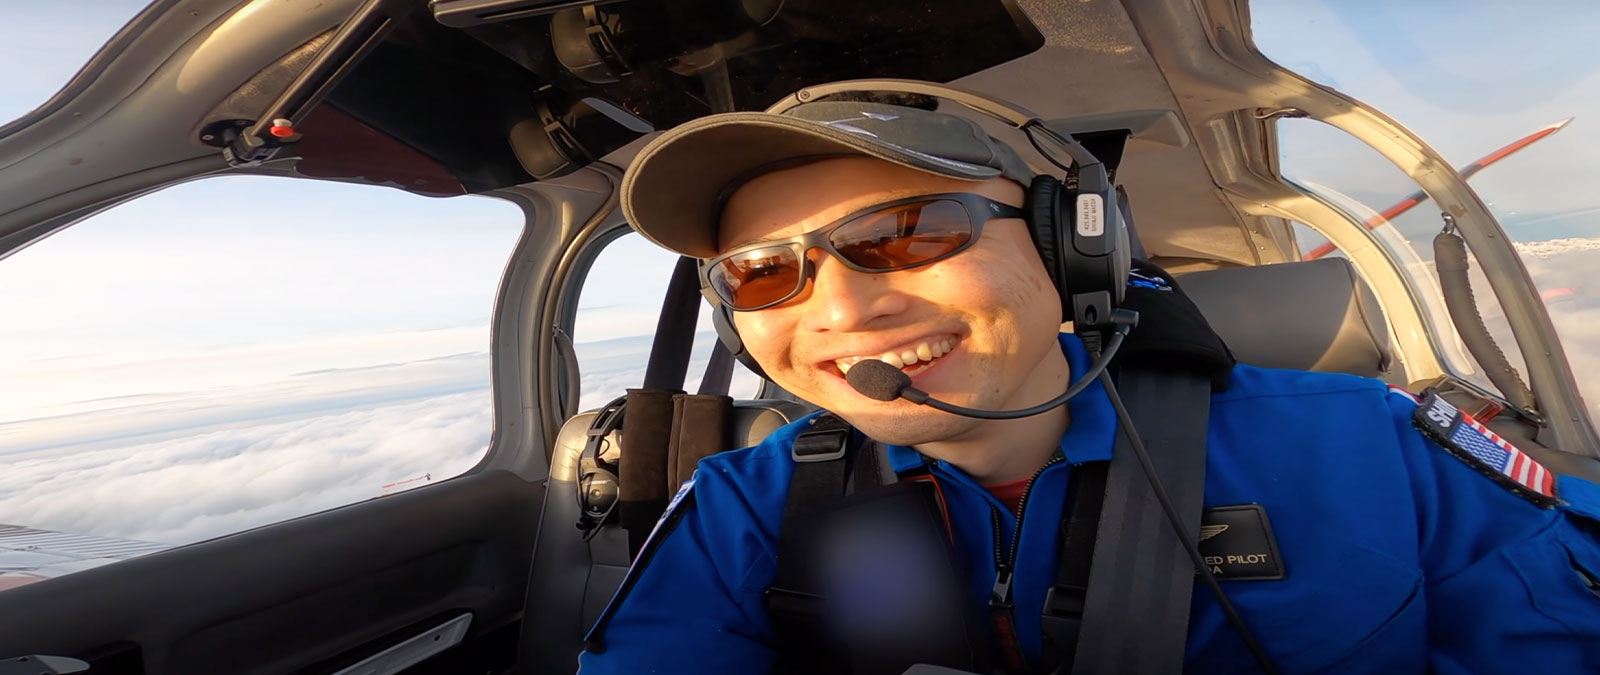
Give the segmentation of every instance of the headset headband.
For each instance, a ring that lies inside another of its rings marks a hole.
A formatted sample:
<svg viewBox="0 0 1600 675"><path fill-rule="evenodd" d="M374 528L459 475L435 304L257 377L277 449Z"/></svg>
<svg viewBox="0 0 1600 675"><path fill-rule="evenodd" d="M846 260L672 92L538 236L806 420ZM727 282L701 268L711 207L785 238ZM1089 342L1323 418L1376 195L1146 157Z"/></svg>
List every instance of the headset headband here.
<svg viewBox="0 0 1600 675"><path fill-rule="evenodd" d="M857 92L880 92L910 94L940 98L951 101L1017 128L1029 136L1030 140L1047 160L1059 164L1049 153L1038 147L1032 132L1037 131L1062 147L1082 172L1102 163L1080 143L1051 129L1035 114L1027 109L1007 101L954 86L915 80L885 78L848 80L823 84L801 89L779 100L764 111L773 114L781 114L797 106L837 94Z"/></svg>

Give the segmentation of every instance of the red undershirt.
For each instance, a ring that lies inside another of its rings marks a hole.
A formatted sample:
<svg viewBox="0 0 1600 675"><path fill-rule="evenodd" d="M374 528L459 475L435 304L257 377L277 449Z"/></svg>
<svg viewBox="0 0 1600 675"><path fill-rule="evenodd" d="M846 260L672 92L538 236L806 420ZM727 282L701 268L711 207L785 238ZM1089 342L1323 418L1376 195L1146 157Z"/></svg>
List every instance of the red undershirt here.
<svg viewBox="0 0 1600 675"><path fill-rule="evenodd" d="M1021 502L1031 477L1004 483L983 486L989 491L1014 514L1019 512Z"/></svg>

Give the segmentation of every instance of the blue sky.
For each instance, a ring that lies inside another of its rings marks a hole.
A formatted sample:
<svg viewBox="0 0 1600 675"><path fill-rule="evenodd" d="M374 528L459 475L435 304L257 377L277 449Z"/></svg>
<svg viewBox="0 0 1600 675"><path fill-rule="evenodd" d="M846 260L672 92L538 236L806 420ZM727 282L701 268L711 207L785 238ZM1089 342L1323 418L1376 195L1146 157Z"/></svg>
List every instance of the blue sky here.
<svg viewBox="0 0 1600 675"><path fill-rule="evenodd" d="M41 104L62 87L87 61L96 50L149 3L144 0L71 0L67 2L10 2L5 9L6 21L0 23L0 91L0 120L11 121Z"/></svg>
<svg viewBox="0 0 1600 675"><path fill-rule="evenodd" d="M383 485L429 471L441 478L470 467L488 440L488 318L501 271L521 226L521 211L488 198L430 199L385 188L231 176L181 185L113 209L0 262L0 436L0 522L171 542L191 541L374 496ZM1587 184L1600 173L1600 54L1600 2L1550 2L1542 14L1529 4L1482 0L1415 0L1387 3L1332 0L1258 0L1253 7L1256 40L1268 57L1384 109L1460 165L1551 122L1577 116L1563 132L1481 174L1474 182L1516 239L1600 236L1600 195ZM0 121L13 119L42 103L145 3L141 0L13 2L0 26ZM637 382L645 343L623 339L652 331L661 288L636 279L665 279L674 259L632 235L603 252L600 267L630 273L597 276L585 292L575 337L585 360L585 407ZM1415 188L1371 151L1305 121L1284 124L1284 171L1331 186L1378 208ZM1600 249L1555 242L1528 258L1536 280L1544 286L1581 286ZM1600 320L1553 307L1579 375L1600 373ZM1436 221L1426 206L1400 226L1423 233ZM49 448L9 462L4 454L21 448ZM274 207L255 211L230 208L241 199Z"/></svg>

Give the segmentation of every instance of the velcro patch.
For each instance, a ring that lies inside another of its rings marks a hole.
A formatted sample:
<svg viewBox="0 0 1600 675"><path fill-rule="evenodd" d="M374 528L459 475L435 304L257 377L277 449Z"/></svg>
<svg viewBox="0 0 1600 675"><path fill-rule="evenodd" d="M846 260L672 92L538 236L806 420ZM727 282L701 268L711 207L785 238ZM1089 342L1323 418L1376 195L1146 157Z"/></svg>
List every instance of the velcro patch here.
<svg viewBox="0 0 1600 675"><path fill-rule="evenodd" d="M1554 475L1538 462L1441 397L1436 390L1430 389L1425 392L1413 416L1413 424L1426 436L1480 472L1541 508L1550 508L1557 504Z"/></svg>

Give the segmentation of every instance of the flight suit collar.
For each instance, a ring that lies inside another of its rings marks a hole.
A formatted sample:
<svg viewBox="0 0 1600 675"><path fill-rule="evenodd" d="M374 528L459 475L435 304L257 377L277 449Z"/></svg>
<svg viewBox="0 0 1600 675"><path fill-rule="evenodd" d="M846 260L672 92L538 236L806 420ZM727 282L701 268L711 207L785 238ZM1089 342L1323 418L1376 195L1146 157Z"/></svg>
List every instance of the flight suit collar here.
<svg viewBox="0 0 1600 675"><path fill-rule="evenodd" d="M1109 460L1112 456L1116 426L1115 414L1102 385L1097 381L1067 403L1070 416L1069 425L1060 442L1059 450L1070 464ZM1071 376L1074 380L1089 369L1091 361L1081 341L1073 334L1061 333L1058 338L1069 365ZM891 445L887 448L890 465L896 473L906 473L926 466L929 459L908 446Z"/></svg>

